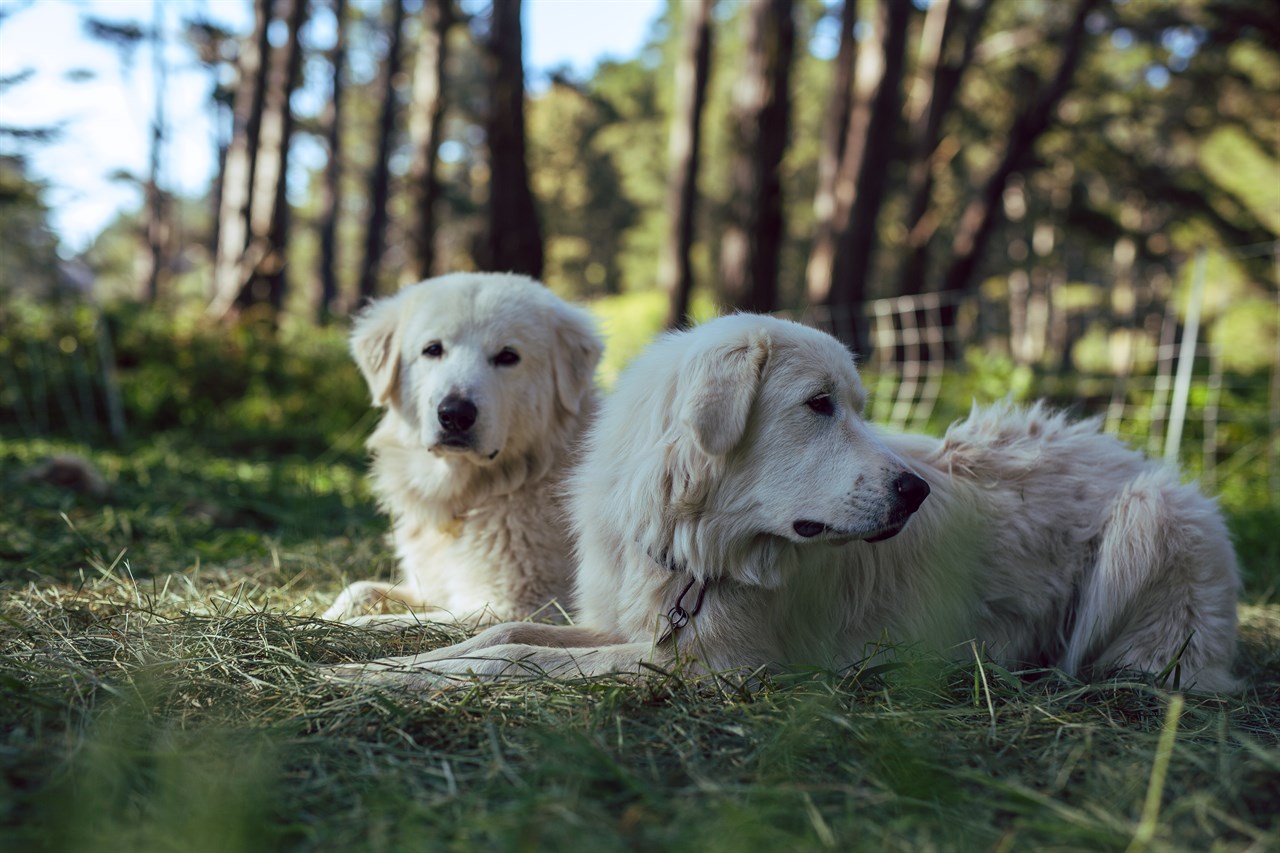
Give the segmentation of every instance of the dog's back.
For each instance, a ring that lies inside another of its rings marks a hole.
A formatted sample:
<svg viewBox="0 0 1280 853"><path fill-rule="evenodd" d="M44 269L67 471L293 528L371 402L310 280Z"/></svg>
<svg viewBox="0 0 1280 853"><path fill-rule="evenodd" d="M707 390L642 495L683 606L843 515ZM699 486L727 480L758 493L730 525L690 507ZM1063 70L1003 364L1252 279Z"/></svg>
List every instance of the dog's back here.
<svg viewBox="0 0 1280 853"><path fill-rule="evenodd" d="M951 479L950 501L940 492L921 514L980 511L986 543L974 588L978 595L973 632L993 653L1010 661L1057 666L1069 674L1091 677L1126 668L1178 677L1182 684L1221 692L1236 687L1230 672L1236 636L1237 563L1220 510L1193 485L1181 483L1176 468L1149 459L1100 430L1097 420L1074 421L1039 404L1025 408L1001 404L976 410L949 430L938 450L923 459Z"/></svg>

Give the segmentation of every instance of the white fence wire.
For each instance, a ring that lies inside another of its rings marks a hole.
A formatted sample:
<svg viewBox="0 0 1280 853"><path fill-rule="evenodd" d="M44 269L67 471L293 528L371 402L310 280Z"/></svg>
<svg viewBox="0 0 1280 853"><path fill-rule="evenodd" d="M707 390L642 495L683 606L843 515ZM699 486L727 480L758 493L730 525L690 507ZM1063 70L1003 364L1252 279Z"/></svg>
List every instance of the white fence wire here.
<svg viewBox="0 0 1280 853"><path fill-rule="evenodd" d="M1197 255L1187 299L1180 303L1173 294L1152 309L1123 318L1096 306L1089 312L1062 306L1049 295L1037 304L1017 306L972 293L932 293L883 298L852 307L817 306L781 314L849 340L866 340L872 348L861 366L869 378L872 418L896 430L921 430L933 417L946 376L966 369L963 357L968 349L996 344L1015 361L1034 368L1037 385L1032 389L1104 417L1105 428L1156 455L1188 462L1208 489L1264 456L1271 497L1280 501L1280 334L1274 343L1266 392L1257 393L1257 381L1227 373L1221 343L1210 343L1200 331L1205 284L1205 254ZM1112 349L1110 371L1103 373L1075 368L1059 349L1074 342L1069 334L1055 342L1027 342L1029 324L1048 338L1052 331L1087 323L1104 327L1106 336L1123 344ZM1236 251L1273 253L1280 281L1280 242ZM1274 288L1276 319L1274 328L1280 329L1280 288ZM1025 322L1036 311L1040 312L1036 324ZM1236 393L1252 382L1250 394Z"/></svg>

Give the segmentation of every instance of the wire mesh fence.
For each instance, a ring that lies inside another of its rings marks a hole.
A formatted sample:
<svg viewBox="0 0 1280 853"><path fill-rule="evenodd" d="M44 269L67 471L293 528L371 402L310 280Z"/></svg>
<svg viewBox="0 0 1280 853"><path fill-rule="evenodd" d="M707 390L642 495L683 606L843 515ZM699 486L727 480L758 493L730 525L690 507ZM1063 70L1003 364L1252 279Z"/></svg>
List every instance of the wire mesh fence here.
<svg viewBox="0 0 1280 853"><path fill-rule="evenodd" d="M1185 293L1160 293L1140 310L1113 312L1108 298L1083 307L1059 296L1069 291L1049 285L1036 294L1014 280L995 297L984 293L932 293L876 299L859 306L816 306L783 315L847 339L868 341L871 352L861 354L871 397L870 417L897 430L920 430L933 418L946 377L967 372L966 353L991 348L1030 374L1029 396L1046 396L1103 419L1105 428L1153 455L1182 460L1210 490L1245 468L1265 468L1272 500L1280 499L1280 340L1271 340L1269 363L1246 374L1229 369L1222 338L1208 339L1202 317L1206 279L1204 253L1196 257ZM1105 370L1094 364L1082 366L1071 356L1087 328L1107 344ZM1232 251L1273 253L1280 271L1280 242ZM1280 329L1280 289L1272 289L1273 330Z"/></svg>

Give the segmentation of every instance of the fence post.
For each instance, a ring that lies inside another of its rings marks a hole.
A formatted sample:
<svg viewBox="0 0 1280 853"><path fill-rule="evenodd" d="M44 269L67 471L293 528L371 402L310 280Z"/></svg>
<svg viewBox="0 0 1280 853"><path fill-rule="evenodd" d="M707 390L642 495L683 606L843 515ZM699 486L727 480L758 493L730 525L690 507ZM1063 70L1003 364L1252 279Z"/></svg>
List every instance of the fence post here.
<svg viewBox="0 0 1280 853"><path fill-rule="evenodd" d="M1202 248L1197 254L1193 271L1190 297L1187 309L1187 315L1179 350L1178 362L1168 429L1164 450L1164 459L1169 462L1176 462L1178 458L1198 340L1198 328L1200 319L1206 271L1206 253Z"/></svg>

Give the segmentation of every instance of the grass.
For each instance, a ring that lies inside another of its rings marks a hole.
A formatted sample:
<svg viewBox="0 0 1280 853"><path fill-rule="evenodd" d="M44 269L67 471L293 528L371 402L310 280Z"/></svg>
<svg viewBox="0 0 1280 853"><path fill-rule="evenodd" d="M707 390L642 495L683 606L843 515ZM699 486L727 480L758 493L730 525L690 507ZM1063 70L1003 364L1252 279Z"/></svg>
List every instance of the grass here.
<svg viewBox="0 0 1280 853"><path fill-rule="evenodd" d="M419 850L423 849L974 850L1253 850L1280 844L1280 611L1262 587L1251 586L1243 611L1242 667L1251 687L1242 697L1179 696L1137 682L1071 683L1049 673L1009 674L978 657L964 663L919 658L904 668L848 675L799 671L748 686L739 673L698 680L655 672L632 684L616 679L473 686L449 692L404 695L331 684L318 676L314 665L418 651L459 639L447 626L378 635L311 619L350 577L389 574L391 563L354 454L255 461L206 453L177 437L123 451L89 451L112 485L111 497L101 500L19 477L28 463L58 448L42 441L10 441L0 453L0 848L18 850Z"/></svg>

